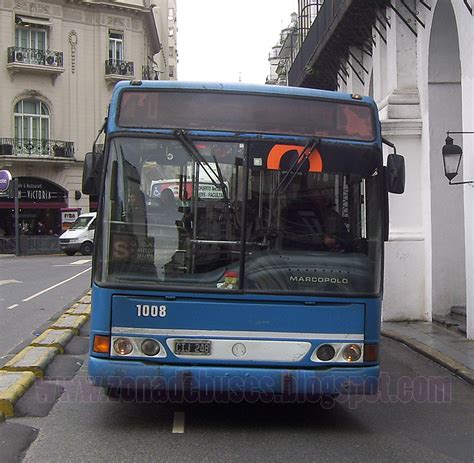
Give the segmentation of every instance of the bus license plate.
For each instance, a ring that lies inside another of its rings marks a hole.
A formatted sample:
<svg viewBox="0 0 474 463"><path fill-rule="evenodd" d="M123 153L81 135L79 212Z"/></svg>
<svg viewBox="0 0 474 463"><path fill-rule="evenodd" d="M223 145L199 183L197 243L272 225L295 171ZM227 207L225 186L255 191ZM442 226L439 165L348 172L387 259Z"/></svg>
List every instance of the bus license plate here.
<svg viewBox="0 0 474 463"><path fill-rule="evenodd" d="M211 341L203 340L190 341L186 340L176 340L174 344L174 350L175 354L180 355L187 355L206 356L211 355Z"/></svg>

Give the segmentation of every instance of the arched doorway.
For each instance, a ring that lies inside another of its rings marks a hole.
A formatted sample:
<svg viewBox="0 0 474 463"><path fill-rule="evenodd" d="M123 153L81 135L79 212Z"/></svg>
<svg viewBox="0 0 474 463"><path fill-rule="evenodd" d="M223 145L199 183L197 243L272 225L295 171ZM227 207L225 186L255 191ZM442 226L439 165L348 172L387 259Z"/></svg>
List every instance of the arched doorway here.
<svg viewBox="0 0 474 463"><path fill-rule="evenodd" d="M459 186L450 186L444 174L441 152L447 130L461 130L462 120L461 67L457 25L451 1L444 0L437 2L434 12L429 45L428 91L429 103L430 174L431 182L431 255L432 259L431 272L431 303L434 316L448 313L451 307L466 304L465 255L463 188Z"/></svg>

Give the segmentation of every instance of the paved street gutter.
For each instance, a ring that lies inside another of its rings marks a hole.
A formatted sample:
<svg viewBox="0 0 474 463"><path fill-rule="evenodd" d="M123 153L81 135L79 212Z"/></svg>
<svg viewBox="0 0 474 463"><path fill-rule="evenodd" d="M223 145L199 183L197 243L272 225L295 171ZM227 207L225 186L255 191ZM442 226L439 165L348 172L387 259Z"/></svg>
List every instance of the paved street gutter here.
<svg viewBox="0 0 474 463"><path fill-rule="evenodd" d="M474 371L447 355L415 339L402 336L389 330L381 330L382 337L383 336L404 344L413 350L425 356L456 374L458 376L473 385L474 385Z"/></svg>
<svg viewBox="0 0 474 463"><path fill-rule="evenodd" d="M0 423L7 417L14 416L14 405L35 382L36 378L43 376L46 369L56 356L64 353L64 348L74 335L79 334L80 329L90 317L91 307L90 291L62 314L53 324L10 360L4 367L0 368Z"/></svg>

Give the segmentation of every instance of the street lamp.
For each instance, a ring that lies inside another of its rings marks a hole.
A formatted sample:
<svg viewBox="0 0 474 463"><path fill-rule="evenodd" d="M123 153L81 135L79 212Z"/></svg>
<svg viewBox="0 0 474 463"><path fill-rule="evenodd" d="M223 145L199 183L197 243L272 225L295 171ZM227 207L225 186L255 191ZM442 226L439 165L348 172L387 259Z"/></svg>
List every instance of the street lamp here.
<svg viewBox="0 0 474 463"><path fill-rule="evenodd" d="M448 131L447 136L445 140L445 144L442 149L443 162L444 166L445 175L448 180L450 185L456 185L461 184L474 183L474 181L452 182L452 179L457 176L462 157L463 151L461 147L454 144L454 141L450 134L473 134L474 132L452 132Z"/></svg>

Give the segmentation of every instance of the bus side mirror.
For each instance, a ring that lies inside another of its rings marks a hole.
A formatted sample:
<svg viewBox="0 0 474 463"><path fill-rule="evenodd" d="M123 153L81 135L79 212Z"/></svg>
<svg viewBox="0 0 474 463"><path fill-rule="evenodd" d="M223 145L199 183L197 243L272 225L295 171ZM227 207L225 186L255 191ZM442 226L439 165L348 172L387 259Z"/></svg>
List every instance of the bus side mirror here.
<svg viewBox="0 0 474 463"><path fill-rule="evenodd" d="M403 155L393 154L389 154L387 160L387 188L389 192L396 194L403 194L405 187L405 164Z"/></svg>
<svg viewBox="0 0 474 463"><path fill-rule="evenodd" d="M97 195L99 194L102 169L103 157L101 153L96 153L88 152L85 156L83 171L82 186L82 193L89 195Z"/></svg>

